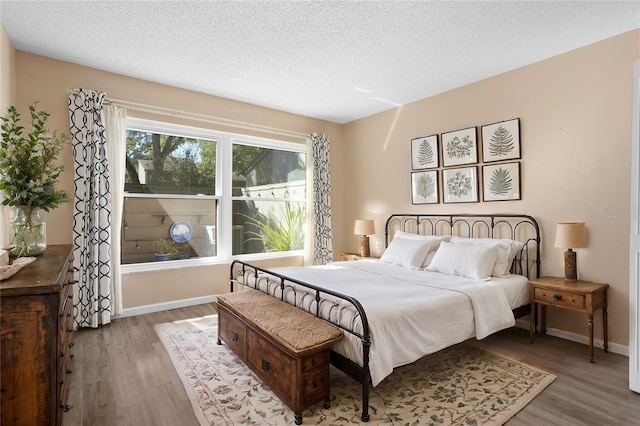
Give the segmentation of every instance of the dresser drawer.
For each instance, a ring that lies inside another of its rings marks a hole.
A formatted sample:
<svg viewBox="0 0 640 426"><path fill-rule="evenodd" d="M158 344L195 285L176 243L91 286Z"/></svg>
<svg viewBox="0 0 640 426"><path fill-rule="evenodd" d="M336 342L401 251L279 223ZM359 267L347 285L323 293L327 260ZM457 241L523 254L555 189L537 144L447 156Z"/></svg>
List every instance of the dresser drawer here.
<svg viewBox="0 0 640 426"><path fill-rule="evenodd" d="M220 307L218 316L219 320L219 327L220 337L239 357L243 358L245 357L246 337L246 325L234 315L230 313L224 308Z"/></svg>
<svg viewBox="0 0 640 426"><path fill-rule="evenodd" d="M534 293L534 301L561 306L572 307L582 309L586 308L586 299L584 295L554 290L535 288Z"/></svg>
<svg viewBox="0 0 640 426"><path fill-rule="evenodd" d="M280 350L253 330L249 329L248 333L247 362L254 371L266 382L290 405L294 400L295 374L295 359L290 357Z"/></svg>

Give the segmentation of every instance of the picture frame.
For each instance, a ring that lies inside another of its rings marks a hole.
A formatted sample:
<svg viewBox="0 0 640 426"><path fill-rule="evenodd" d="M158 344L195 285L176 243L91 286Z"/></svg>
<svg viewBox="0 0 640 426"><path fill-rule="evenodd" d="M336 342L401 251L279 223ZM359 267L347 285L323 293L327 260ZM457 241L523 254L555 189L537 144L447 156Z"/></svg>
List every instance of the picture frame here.
<svg viewBox="0 0 640 426"><path fill-rule="evenodd" d="M411 173L412 204L435 204L439 203L438 170L433 170L431 171L420 171Z"/></svg>
<svg viewBox="0 0 640 426"><path fill-rule="evenodd" d="M415 138L411 140L411 152L412 170L419 170L437 168L439 165L438 134L428 136Z"/></svg>
<svg viewBox="0 0 640 426"><path fill-rule="evenodd" d="M473 164L478 163L477 130L476 126L446 133L442 133L441 138L443 167Z"/></svg>
<svg viewBox="0 0 640 426"><path fill-rule="evenodd" d="M478 202L478 166L470 166L472 167L451 168L442 170L443 178L443 203L450 203Z"/></svg>
<svg viewBox="0 0 640 426"><path fill-rule="evenodd" d="M521 159L520 146L520 123L518 117L513 119L499 122L487 125L481 126L483 163L507 160Z"/></svg>
<svg viewBox="0 0 640 426"><path fill-rule="evenodd" d="M483 180L483 201L494 201L517 200L521 200L520 175L520 162L510 162L491 165L484 165L482 170Z"/></svg>

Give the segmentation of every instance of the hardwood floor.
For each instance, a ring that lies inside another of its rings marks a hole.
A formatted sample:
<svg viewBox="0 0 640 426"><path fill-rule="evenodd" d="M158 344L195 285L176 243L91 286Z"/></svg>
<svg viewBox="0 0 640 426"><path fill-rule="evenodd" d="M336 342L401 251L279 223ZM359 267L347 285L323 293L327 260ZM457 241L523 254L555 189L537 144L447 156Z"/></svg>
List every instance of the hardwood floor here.
<svg viewBox="0 0 640 426"><path fill-rule="evenodd" d="M197 426L198 422L194 414L181 382L175 371L167 353L154 330L155 324L208 315L215 313L215 304L207 304L115 320L111 324L96 330L81 330L77 332L69 404L73 407L65 415L64 425L108 426L121 425L144 426ZM556 375L557 379L509 422L507 426L523 426L556 425L569 426L640 425L640 395L628 390L628 357L596 350L596 364L590 364L587 358L587 346L550 336L537 336L534 345L529 345L528 330L513 328L496 334L473 344L509 358L521 361Z"/></svg>

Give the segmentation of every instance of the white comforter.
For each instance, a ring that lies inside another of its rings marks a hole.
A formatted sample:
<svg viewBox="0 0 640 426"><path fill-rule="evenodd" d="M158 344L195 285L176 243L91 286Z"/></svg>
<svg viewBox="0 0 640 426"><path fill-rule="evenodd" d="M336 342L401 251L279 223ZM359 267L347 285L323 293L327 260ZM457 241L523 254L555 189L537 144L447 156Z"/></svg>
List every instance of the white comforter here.
<svg viewBox="0 0 640 426"><path fill-rule="evenodd" d="M370 351L370 370L373 387L379 383L397 367L410 363L424 356L475 336L481 339L497 331L516 325L511 309L521 304L523 296L511 297L511 306L502 283L517 282L526 289L527 281L524 277L479 281L433 272L412 270L376 261L352 261L312 267L289 267L275 268L274 272L339 292L354 297L362 304L368 318L372 340ZM334 350L362 365L362 348L359 339L348 335L334 346ZM515 293L527 295L520 287ZM326 311L324 315L335 315Z"/></svg>

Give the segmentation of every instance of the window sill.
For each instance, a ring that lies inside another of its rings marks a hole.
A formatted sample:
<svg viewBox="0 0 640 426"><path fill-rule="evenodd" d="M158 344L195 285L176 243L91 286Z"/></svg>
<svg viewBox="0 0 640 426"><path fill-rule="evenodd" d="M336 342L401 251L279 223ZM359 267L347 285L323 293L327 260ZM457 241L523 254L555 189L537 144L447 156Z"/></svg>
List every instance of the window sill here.
<svg viewBox="0 0 640 426"><path fill-rule="evenodd" d="M262 260L301 257L305 255L302 249L297 251L293 251L273 253L263 253L236 255L229 258L223 259L219 257L197 258L178 260L152 262L133 264L121 265L121 274L124 275L137 273L154 272L166 270L181 269L219 265L228 265L235 260L240 260L248 262Z"/></svg>

